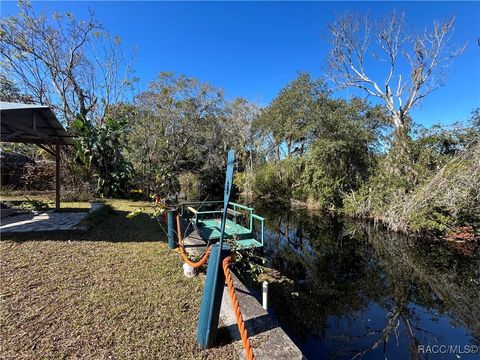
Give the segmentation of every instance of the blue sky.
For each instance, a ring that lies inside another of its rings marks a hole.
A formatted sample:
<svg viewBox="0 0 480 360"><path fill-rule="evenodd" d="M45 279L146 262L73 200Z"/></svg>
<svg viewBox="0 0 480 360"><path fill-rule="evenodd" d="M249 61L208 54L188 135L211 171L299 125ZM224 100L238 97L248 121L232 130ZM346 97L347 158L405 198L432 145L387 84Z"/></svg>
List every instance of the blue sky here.
<svg viewBox="0 0 480 360"><path fill-rule="evenodd" d="M373 16L380 16L392 9L405 10L410 27L422 29L434 19L441 19L452 15L456 15L456 27L452 42L457 44L468 42L467 50L448 70L447 85L429 96L412 114L415 120L426 126L439 122L445 124L467 119L472 108L480 105L480 47L477 43L480 33L480 2L227 2L91 2L87 1L63 2L46 2L34 1L34 8L50 13L56 11L71 11L79 18L87 16L88 8L94 9L97 19L113 34L120 36L127 49L136 48L136 75L141 79L137 89L143 90L160 71L170 71L197 78L224 89L228 98L243 97L265 106L290 81L295 78L297 71L307 71L316 76L323 76L328 46L325 41L326 25L348 10L360 13L368 12ZM17 13L16 2L1 2L2 17ZM336 96L347 96L344 92L336 92Z"/></svg>

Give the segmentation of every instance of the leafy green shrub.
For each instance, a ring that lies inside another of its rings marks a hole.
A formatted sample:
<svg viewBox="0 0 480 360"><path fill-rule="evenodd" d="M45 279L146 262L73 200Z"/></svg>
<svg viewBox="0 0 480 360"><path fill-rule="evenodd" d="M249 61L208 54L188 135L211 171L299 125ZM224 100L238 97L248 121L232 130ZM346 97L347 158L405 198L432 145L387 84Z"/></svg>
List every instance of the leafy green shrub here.
<svg viewBox="0 0 480 360"><path fill-rule="evenodd" d="M48 210L49 206L47 202L42 200L31 199L26 196L24 197L28 200L21 203L20 206L23 210L30 211L37 211Z"/></svg>
<svg viewBox="0 0 480 360"><path fill-rule="evenodd" d="M360 216L370 216L382 219L394 230L428 232L441 234L460 226L470 226L475 230L480 227L480 196L479 192L480 174L480 129L474 120L480 111L473 111L472 123L469 127L459 124L446 128L437 125L430 128L417 130L408 141L407 158L403 158L403 171L399 171L398 157L390 154L397 151L393 143L389 154L380 160L374 174L356 191L348 193L344 200L344 211L349 214Z"/></svg>
<svg viewBox="0 0 480 360"><path fill-rule="evenodd" d="M349 194L345 200L345 211L350 214L357 215L372 216L384 220L393 230L427 232L442 234L460 226L472 226L475 232L480 226L480 189L478 185L480 181L480 142L472 142L462 150L458 149L446 159L437 159L445 155L437 155L433 161L444 166L430 168L431 159L421 165L420 161L414 164L415 176L393 176L386 170L380 170L365 184L357 192Z"/></svg>
<svg viewBox="0 0 480 360"><path fill-rule="evenodd" d="M455 218L447 211L449 210L433 207L428 207L415 211L409 216L408 223L410 229L417 232L428 231L436 234L440 234L445 233L454 222Z"/></svg>
<svg viewBox="0 0 480 360"><path fill-rule="evenodd" d="M203 199L207 198L214 199L219 199L223 198L223 193L225 178L225 173L221 169L217 168L207 168L199 173L199 189L200 191L199 198Z"/></svg>
<svg viewBox="0 0 480 360"><path fill-rule="evenodd" d="M76 146L76 160L85 167L86 171L91 172L96 180L96 192L104 196L111 197L122 197L128 195L128 187L133 176L133 166L130 162L126 161L122 151L126 148L126 131L127 121L108 118L101 124L94 124L90 121L79 116L74 121L71 126L73 130L77 135Z"/></svg>
<svg viewBox="0 0 480 360"><path fill-rule="evenodd" d="M244 172L238 172L234 174L233 184L238 188L240 192L244 192L246 188L247 174Z"/></svg>
<svg viewBox="0 0 480 360"><path fill-rule="evenodd" d="M368 186L362 186L359 190L355 191L352 190L344 195L343 202L343 212L350 215L357 217L366 217L370 214L371 210L370 202L370 198Z"/></svg>
<svg viewBox="0 0 480 360"><path fill-rule="evenodd" d="M114 213L114 210L108 203L97 210L89 213L84 219L82 222L82 225L89 227L100 224L102 222Z"/></svg>
<svg viewBox="0 0 480 360"><path fill-rule="evenodd" d="M199 177L193 173L188 172L182 174L179 176L180 190L186 199L198 199L200 194L199 193L200 182L199 181Z"/></svg>
<svg viewBox="0 0 480 360"><path fill-rule="evenodd" d="M284 161L272 162L267 163L260 167L255 173L253 185L253 190L256 195L269 197L275 200L282 201L290 200L292 193L292 187L294 186L291 175L291 169L287 160Z"/></svg>
<svg viewBox="0 0 480 360"><path fill-rule="evenodd" d="M302 196L308 198L312 198L316 200L325 207L342 207L345 194L358 189L369 173L370 163L366 142L356 138L352 134L349 139L330 139L326 138L318 140L313 144L309 153L304 157L302 169L300 177L300 185L295 192L296 197Z"/></svg>
<svg viewBox="0 0 480 360"><path fill-rule="evenodd" d="M250 201L253 199L254 193L253 186L254 188L254 173L251 171L245 171L239 172L234 174L234 178L233 182L236 188L245 200Z"/></svg>
<svg viewBox="0 0 480 360"><path fill-rule="evenodd" d="M155 176L155 190L156 194L163 196L161 197L166 197L170 195L178 193L180 191L181 187L179 180L178 173L174 170L170 164L163 164L160 166L160 170Z"/></svg>

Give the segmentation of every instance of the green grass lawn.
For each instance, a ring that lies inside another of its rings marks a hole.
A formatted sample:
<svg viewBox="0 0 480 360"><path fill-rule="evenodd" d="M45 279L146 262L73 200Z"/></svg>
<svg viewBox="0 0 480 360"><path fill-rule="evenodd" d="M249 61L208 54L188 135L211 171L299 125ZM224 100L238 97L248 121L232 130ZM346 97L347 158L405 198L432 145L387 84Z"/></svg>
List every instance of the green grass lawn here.
<svg viewBox="0 0 480 360"><path fill-rule="evenodd" d="M201 277L189 278L183 277L182 262L177 252L168 250L163 232L155 221L145 213L127 220L126 215L131 211L147 205L146 203L114 200L110 202L116 212L86 231L4 234L0 243L1 257L1 329L2 358L13 359L25 358L38 359L64 358L163 359L236 358L234 345L222 344L222 335L217 348L201 351L196 344L196 327L203 285ZM72 204L76 208L84 207L88 204Z"/></svg>

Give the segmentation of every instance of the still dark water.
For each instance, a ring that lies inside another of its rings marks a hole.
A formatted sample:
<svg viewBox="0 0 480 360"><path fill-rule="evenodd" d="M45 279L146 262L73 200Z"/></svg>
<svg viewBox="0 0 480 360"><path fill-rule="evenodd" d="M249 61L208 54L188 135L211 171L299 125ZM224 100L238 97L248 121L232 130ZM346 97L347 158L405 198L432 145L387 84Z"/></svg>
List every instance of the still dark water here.
<svg viewBox="0 0 480 360"><path fill-rule="evenodd" d="M265 254L272 266L294 281L289 284L270 284L269 303L274 313L308 359L349 359L353 358L374 359L480 359L480 353L472 355L480 344L480 252L478 248L411 239L376 228L373 225L334 217L327 213L271 209L254 203L256 213L266 218ZM456 346L453 351L439 345Z"/></svg>

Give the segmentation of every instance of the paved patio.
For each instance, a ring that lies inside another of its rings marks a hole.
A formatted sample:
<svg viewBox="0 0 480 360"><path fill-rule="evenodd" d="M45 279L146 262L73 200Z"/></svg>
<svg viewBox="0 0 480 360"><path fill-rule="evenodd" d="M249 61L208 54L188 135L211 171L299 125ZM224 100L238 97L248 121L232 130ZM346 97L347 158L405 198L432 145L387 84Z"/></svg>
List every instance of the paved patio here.
<svg viewBox="0 0 480 360"><path fill-rule="evenodd" d="M78 230L82 229L79 225L82 220L88 215L88 212L73 212L69 213L41 212L43 213L13 215L1 219L1 224L0 229L1 233L20 232L45 231L72 230Z"/></svg>

